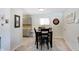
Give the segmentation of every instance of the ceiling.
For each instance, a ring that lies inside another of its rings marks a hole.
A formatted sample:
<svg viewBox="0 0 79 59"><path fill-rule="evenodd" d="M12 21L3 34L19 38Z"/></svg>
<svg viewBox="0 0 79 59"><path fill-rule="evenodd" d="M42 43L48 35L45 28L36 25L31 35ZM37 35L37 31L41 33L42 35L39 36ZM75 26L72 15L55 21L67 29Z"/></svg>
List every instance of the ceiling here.
<svg viewBox="0 0 79 59"><path fill-rule="evenodd" d="M24 14L32 14L30 15L37 14L43 14L56 13L61 13L65 11L66 10L68 9L66 8L44 8L43 7L44 11L39 11L39 8L24 8L23 11Z"/></svg>

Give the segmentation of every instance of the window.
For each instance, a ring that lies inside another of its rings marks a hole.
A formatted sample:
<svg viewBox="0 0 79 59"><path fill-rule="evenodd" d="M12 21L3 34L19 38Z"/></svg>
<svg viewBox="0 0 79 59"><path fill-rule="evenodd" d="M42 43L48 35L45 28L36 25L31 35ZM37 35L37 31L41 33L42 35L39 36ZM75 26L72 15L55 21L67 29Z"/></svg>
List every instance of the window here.
<svg viewBox="0 0 79 59"><path fill-rule="evenodd" d="M49 25L49 18L40 18L40 25Z"/></svg>

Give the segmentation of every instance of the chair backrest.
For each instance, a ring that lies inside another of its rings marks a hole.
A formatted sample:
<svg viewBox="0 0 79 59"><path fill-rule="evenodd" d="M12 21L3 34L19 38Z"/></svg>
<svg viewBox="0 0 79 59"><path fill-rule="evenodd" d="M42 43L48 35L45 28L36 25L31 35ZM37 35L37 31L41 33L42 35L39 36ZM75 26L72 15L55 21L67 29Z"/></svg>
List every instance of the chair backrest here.
<svg viewBox="0 0 79 59"><path fill-rule="evenodd" d="M35 33L36 33L36 29L34 28Z"/></svg>
<svg viewBox="0 0 79 59"><path fill-rule="evenodd" d="M36 29L34 27L35 37L36 35Z"/></svg>
<svg viewBox="0 0 79 59"><path fill-rule="evenodd" d="M49 36L49 29L41 29L41 35L45 35Z"/></svg>
<svg viewBox="0 0 79 59"><path fill-rule="evenodd" d="M49 32L49 29L41 29L41 32Z"/></svg>

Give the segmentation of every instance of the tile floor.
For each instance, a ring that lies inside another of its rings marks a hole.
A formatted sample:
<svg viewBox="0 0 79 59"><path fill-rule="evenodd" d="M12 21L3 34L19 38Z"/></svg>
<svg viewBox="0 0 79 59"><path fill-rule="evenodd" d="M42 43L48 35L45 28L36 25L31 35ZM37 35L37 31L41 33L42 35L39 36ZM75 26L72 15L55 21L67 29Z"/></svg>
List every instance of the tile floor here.
<svg viewBox="0 0 79 59"><path fill-rule="evenodd" d="M52 48L48 48L50 49L48 50L46 45L43 46L42 51L70 51L71 50L67 45L64 40L65 39L60 38L57 38L53 39L53 47ZM31 37L27 37L29 38L23 38L23 40L21 46L14 50L17 51L41 51L40 47L39 45L39 49L36 49L35 40L35 38Z"/></svg>

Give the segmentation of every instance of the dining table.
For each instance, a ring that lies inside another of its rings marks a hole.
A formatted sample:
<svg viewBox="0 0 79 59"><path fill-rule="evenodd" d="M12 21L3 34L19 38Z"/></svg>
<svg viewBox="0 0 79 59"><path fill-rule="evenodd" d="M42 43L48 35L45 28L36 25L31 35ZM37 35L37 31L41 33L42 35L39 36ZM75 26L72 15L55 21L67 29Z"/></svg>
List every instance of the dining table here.
<svg viewBox="0 0 79 59"><path fill-rule="evenodd" d="M36 30L36 43L37 41L36 46L37 50L38 48L39 37L41 33L41 31L40 30ZM49 31L49 41L51 49L53 45L52 43L53 41L52 42L53 38L52 39L53 35L53 31L51 31L53 30Z"/></svg>

